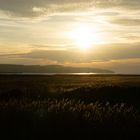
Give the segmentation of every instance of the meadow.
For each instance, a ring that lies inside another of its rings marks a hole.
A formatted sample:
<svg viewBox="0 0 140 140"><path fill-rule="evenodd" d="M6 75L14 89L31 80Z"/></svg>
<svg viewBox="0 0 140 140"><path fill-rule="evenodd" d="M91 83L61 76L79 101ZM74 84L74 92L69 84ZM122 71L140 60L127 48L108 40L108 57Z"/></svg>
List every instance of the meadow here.
<svg viewBox="0 0 140 140"><path fill-rule="evenodd" d="M39 75L34 76L18 75L0 75L0 131L3 137L9 137L13 136L18 139L40 139L41 137L45 137L63 135L67 134L67 136L77 135L82 136L91 136L95 139L95 136L99 136L108 137L113 136L115 140L115 138L126 138L132 136L134 137L137 136L140 129L140 93L139 95L140 87L140 76L128 75L65 75L43 76ZM8 132L11 135L7 135Z"/></svg>

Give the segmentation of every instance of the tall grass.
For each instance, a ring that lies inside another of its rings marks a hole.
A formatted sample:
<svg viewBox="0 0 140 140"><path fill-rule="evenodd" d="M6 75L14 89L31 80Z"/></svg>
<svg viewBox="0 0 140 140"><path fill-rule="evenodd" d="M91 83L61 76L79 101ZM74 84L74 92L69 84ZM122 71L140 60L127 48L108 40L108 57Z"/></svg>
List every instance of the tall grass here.
<svg viewBox="0 0 140 140"><path fill-rule="evenodd" d="M72 119L75 123L77 121L76 120L83 122L83 121L87 124L91 126L97 127L101 126L108 127L110 124L110 128L113 124L113 126L117 126L121 127L126 128L131 126L140 125L140 113L131 106L127 106L127 105L123 103L120 103L112 105L108 102L104 104L100 102L96 101L97 102L85 103L84 101L67 99L60 99L62 100L54 99L48 99L46 100L31 101L25 100L20 100L22 101L14 100L9 100L8 102L4 101L0 102L0 112L6 115L6 113L11 112L30 114L32 116L42 119L44 119L49 122L51 120L53 124L54 119L53 121L52 117L53 118L57 121L61 121L62 125L67 119L67 124L65 125L69 125L69 120L71 123Z"/></svg>
<svg viewBox="0 0 140 140"><path fill-rule="evenodd" d="M60 130L71 132L73 131L77 133L82 131L84 133L88 132L95 135L97 131L98 132L105 131L109 131L108 135L113 132L118 132L128 135L132 133L132 131L140 131L140 96L139 92L140 88L140 78L133 76L91 76L55 76L51 77L29 76L13 76L5 77L1 76L0 79L0 130L6 129L5 132L15 130L17 136L18 132L22 136L26 134L30 135L37 135L38 133L42 134L42 132L47 133L55 133Z"/></svg>

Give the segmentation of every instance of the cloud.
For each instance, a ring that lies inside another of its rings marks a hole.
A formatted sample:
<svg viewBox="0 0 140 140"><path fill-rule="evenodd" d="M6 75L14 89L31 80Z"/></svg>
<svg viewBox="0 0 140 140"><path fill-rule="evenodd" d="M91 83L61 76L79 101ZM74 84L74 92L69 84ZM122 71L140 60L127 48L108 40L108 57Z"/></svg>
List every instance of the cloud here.
<svg viewBox="0 0 140 140"><path fill-rule="evenodd" d="M117 73L133 74L135 73L136 74L140 74L140 58L133 58L129 59L120 59L114 60L103 62L97 62L99 63L94 62L91 64L90 62L90 66L91 65L95 67L109 69L115 71Z"/></svg>
<svg viewBox="0 0 140 140"><path fill-rule="evenodd" d="M42 59L46 59L54 61L63 62L86 62L92 60L88 58L90 57L88 55L88 57L84 55L83 56L78 54L77 52L73 51L56 50L53 51L51 50L46 51L44 50L35 50L31 52L23 55L20 57L27 58Z"/></svg>
<svg viewBox="0 0 140 140"><path fill-rule="evenodd" d="M31 44L31 47L37 50L37 49L42 50L54 51L57 50L58 51L63 50L61 51L68 50L66 49L73 47L71 45L67 46L69 45L55 45L57 44L51 45L47 45L35 44Z"/></svg>
<svg viewBox="0 0 140 140"><path fill-rule="evenodd" d="M125 26L140 26L140 19L136 19L124 18L117 18L119 19L115 19L111 20L111 23Z"/></svg>
<svg viewBox="0 0 140 140"><path fill-rule="evenodd" d="M116 60L123 59L127 59L140 58L140 43L135 43L131 44L111 44L101 45L97 45L96 48L91 49L89 52L85 53L81 52L77 50L49 50L33 49L31 52L24 54L19 55L18 57L32 59L40 59L45 60L56 61L60 63L68 62L73 63L86 63L104 61Z"/></svg>
<svg viewBox="0 0 140 140"><path fill-rule="evenodd" d="M84 63L99 62L123 59L129 59L140 58L140 42L136 43L125 43L103 44L97 45L95 46L85 53L81 51L76 49L72 49L66 46L64 46L68 48L64 50L63 46L61 50L59 45L58 49L56 45L55 49L48 46L46 50L46 45L38 45L34 44L34 46L29 50L24 53L22 51L20 52L14 53L14 49L12 53L8 53L6 48L5 53L1 53L0 58L4 60L5 57L5 59L9 58L31 59L37 60L40 59L43 61L47 60L54 61L59 63L63 63L67 62L72 63Z"/></svg>
<svg viewBox="0 0 140 140"><path fill-rule="evenodd" d="M139 9L140 7L140 0L101 0L63 0L59 1L61 0L0 0L0 10L3 11L8 14L11 15L22 17L34 17L39 16L43 14L46 14L58 12L70 12L79 11L77 10L83 11L88 8L92 9L97 8L108 8L115 7L131 9Z"/></svg>
<svg viewBox="0 0 140 140"><path fill-rule="evenodd" d="M136 35L132 35L134 34L130 35L132 34L128 35L130 34L123 36L121 37L124 38L128 40L140 40L140 36Z"/></svg>

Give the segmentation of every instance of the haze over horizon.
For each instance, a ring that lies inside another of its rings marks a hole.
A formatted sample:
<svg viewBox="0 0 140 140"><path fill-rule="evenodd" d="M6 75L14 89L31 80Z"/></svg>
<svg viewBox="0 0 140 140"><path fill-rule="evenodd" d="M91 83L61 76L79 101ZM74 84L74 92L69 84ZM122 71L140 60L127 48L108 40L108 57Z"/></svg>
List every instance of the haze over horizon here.
<svg viewBox="0 0 140 140"><path fill-rule="evenodd" d="M20 0L0 0L0 64L12 64L35 65L60 65L78 67L90 67L103 69L107 69L117 72L115 73L136 74L140 74L140 0L70 0Z"/></svg>

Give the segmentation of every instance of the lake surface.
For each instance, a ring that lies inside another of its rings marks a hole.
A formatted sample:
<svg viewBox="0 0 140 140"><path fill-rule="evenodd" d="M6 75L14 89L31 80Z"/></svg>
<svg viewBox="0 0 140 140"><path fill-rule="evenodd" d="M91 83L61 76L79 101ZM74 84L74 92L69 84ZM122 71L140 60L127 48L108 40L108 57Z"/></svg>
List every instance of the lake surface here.
<svg viewBox="0 0 140 140"><path fill-rule="evenodd" d="M115 75L117 74L111 73L0 73L0 75Z"/></svg>

